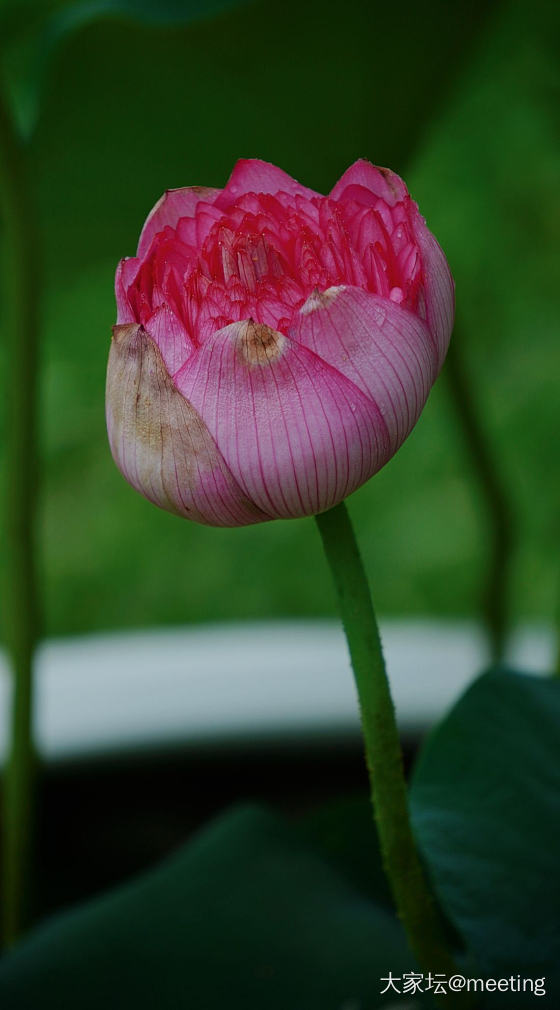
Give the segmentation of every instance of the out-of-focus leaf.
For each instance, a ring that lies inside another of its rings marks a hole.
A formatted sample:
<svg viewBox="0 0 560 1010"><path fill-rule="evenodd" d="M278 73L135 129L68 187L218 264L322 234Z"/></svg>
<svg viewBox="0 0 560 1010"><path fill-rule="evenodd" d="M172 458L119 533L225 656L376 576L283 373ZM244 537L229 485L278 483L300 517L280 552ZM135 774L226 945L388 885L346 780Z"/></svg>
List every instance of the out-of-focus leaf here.
<svg viewBox="0 0 560 1010"><path fill-rule="evenodd" d="M560 190L559 104L560 100L560 4L542 0L509 0L497 9L438 120L414 158L409 174L410 187L447 254L455 278L457 302L461 315L462 351L472 390L488 438L500 456L500 470L510 494L518 542L511 598L513 612L551 619L557 593L557 566L550 544L558 542L558 502L560 483L560 457L555 446L560 423L558 380L560 373L560 342L558 338L558 305ZM479 534L471 543L471 555L482 569L487 559L485 520L462 449L462 481L478 514ZM428 569L437 570L438 546L416 535L403 544L403 554L414 549L414 565L428 584ZM441 578L440 588L460 578L459 567ZM455 428L456 420L448 405L440 424ZM448 493L441 497L447 526L451 510ZM401 530L408 524L403 509L395 520ZM414 495L409 508L418 516L419 502Z"/></svg>
<svg viewBox="0 0 560 1010"><path fill-rule="evenodd" d="M0 968L0 1005L11 1010L98 1010L103 1006L129 1010L176 1010L185 1006L207 1010L340 1010L356 1006L366 1010L386 1004L379 978L415 969L398 922L392 915L361 895L310 850L285 823L272 814L250 807L226 814L156 871L97 901L45 924L6 957Z"/></svg>
<svg viewBox="0 0 560 1010"><path fill-rule="evenodd" d="M306 815L299 825L300 832L306 837L315 851L320 852L358 889L389 910L394 908L389 885L384 873L376 828L367 788L364 794L350 797L339 797L319 806ZM364 780L367 781L364 767Z"/></svg>
<svg viewBox="0 0 560 1010"><path fill-rule="evenodd" d="M248 0L79 0L45 0L18 1L0 4L0 28L2 32L4 73L9 87L16 116L23 134L28 136L36 123L48 67L58 48L72 34L97 21L115 19L152 25L183 24L219 14L231 7L238 6Z"/></svg>
<svg viewBox="0 0 560 1010"><path fill-rule="evenodd" d="M411 801L415 830L432 875L442 905L482 970L494 977L546 977L551 1004L557 1005L560 988L560 876L557 869L560 846L560 682L501 671L483 675L465 694L427 742L417 766L412 784ZM493 992L488 998L491 1007L528 1006L529 995Z"/></svg>

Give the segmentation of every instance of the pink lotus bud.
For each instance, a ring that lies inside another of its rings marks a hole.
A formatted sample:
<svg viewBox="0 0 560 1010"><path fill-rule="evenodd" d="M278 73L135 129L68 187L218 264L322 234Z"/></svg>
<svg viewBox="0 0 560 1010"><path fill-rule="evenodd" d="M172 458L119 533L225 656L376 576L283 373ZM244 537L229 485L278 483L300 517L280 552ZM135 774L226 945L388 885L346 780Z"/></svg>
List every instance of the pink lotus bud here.
<svg viewBox="0 0 560 1010"><path fill-rule="evenodd" d="M334 506L377 472L398 449L418 419L445 356L453 323L453 283L445 258L398 175L360 160L348 169L327 198L303 186L276 167L257 160L241 160L224 190L193 187L168 191L150 213L140 236L137 256L120 261L116 277L118 316L109 358L107 382L107 422L112 454L124 477L150 501L174 513L210 525L231 526L318 513Z"/></svg>

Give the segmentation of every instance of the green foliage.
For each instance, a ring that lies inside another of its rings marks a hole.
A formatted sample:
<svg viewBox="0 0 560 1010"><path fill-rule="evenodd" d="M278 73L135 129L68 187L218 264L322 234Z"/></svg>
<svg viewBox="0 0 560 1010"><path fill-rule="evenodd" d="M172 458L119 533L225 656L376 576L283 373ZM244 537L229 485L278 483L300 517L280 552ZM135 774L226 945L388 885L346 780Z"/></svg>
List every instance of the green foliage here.
<svg viewBox="0 0 560 1010"><path fill-rule="evenodd" d="M60 48L70 36L89 25L101 21L114 19L134 23L145 23L153 26L189 23L242 4L245 0L14 0L5 0L0 5L0 23L4 72L16 115L23 133L27 136L35 127L50 65Z"/></svg>
<svg viewBox="0 0 560 1010"><path fill-rule="evenodd" d="M121 1008L175 1010L183 1006L253 1010L335 1010L356 1005L366 1010L382 1005L380 978L414 970L382 873L375 832L366 798L333 802L292 826L272 813L254 807L235 809L222 816L155 871L81 908L58 916L36 929L0 965L0 1006L12 1009L96 1010L104 1004ZM501 671L485 674L467 691L425 745L413 777L411 807L418 841L449 925L461 970L469 977L546 978L544 1005L556 1005L560 982L559 889L557 855L560 826L560 687L558 682ZM479 1005L497 1010L527 1006L528 994L491 992Z"/></svg>
<svg viewBox="0 0 560 1010"><path fill-rule="evenodd" d="M400 927L391 914L364 897L303 843L289 826L271 813L246 807L226 814L155 872L104 898L46 924L4 960L0 975L0 1004L11 1010L76 1010L98 1010L102 1005L126 1010L176 1010L185 1006L207 1010L339 1010L356 1006L371 1008L383 1005L379 980L390 969L396 974L414 968Z"/></svg>
<svg viewBox="0 0 560 1010"><path fill-rule="evenodd" d="M495 447L515 516L519 548L515 558L514 604L517 611L552 616L557 593L558 560L550 556L550 543L558 541L558 490L560 486L560 460L552 442L559 425L557 383L560 367L557 288L553 279L560 273L560 253L556 223L560 217L560 192L556 181L560 170L557 117L560 100L560 6L543 1L514 0L501 6L495 13L437 122L423 139L410 173L410 185L448 256L456 281L457 303L466 337L464 355L487 433ZM486 544L470 544L483 566ZM469 481L470 473L463 467L461 483ZM446 492L445 505L454 509Z"/></svg>
<svg viewBox="0 0 560 1010"><path fill-rule="evenodd" d="M411 792L413 822L419 843L429 865L438 897L481 971L496 977L523 976L531 978L546 976L548 993L555 1004L560 990L560 881L558 873L558 845L560 830L560 683L504 671L488 673L475 682L429 739L416 769ZM500 1003L491 1000L491 1006L528 1006L527 999L505 992Z"/></svg>

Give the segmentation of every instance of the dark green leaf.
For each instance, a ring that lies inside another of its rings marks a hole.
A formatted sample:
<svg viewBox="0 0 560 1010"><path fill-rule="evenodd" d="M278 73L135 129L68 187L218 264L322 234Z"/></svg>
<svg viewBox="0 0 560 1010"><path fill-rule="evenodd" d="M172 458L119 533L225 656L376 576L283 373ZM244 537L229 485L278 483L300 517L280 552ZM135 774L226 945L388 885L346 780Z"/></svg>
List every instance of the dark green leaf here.
<svg viewBox="0 0 560 1010"><path fill-rule="evenodd" d="M269 812L245 808L227 814L193 840L191 844L151 874L99 900L45 924L4 960L0 968L0 1006L15 1010L98 1010L102 1007L137 1010L199 1010L341 1010L353 1007L368 1010L388 1002L379 995L381 977L414 969L398 920L355 890L303 844L285 823Z"/></svg>
<svg viewBox="0 0 560 1010"><path fill-rule="evenodd" d="M394 907L389 885L384 873L376 828L370 800L367 791L363 794L336 798L314 809L299 824L300 834L305 835L315 852L321 852L337 869L341 874L363 894L367 895L390 911Z"/></svg>
<svg viewBox="0 0 560 1010"><path fill-rule="evenodd" d="M560 682L501 671L484 675L471 687L429 739L415 772L411 793L414 824L419 842L430 868L440 901L482 970L494 975L547 976L549 992L560 994L560 877L557 866L560 849ZM503 1006L529 1005L508 993L502 994ZM501 1005L498 994L493 994L492 1006Z"/></svg>

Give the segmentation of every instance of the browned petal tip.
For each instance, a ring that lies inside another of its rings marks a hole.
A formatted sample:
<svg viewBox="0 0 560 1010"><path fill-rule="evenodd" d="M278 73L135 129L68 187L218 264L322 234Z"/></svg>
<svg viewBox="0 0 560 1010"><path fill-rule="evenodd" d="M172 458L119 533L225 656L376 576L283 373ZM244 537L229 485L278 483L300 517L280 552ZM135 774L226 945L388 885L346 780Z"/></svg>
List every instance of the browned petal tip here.
<svg viewBox="0 0 560 1010"><path fill-rule="evenodd" d="M240 328L238 336L240 350L244 361L251 366L271 364L281 356L284 349L285 341L284 335L264 324L255 323L252 318L240 324Z"/></svg>
<svg viewBox="0 0 560 1010"><path fill-rule="evenodd" d="M208 196L213 197L219 191L215 188L211 187L201 186L196 185L189 187L190 191L202 197Z"/></svg>
<svg viewBox="0 0 560 1010"><path fill-rule="evenodd" d="M390 169L381 166L377 166L377 171L381 174L394 196L398 198L400 194L399 186L395 182L395 173Z"/></svg>
<svg viewBox="0 0 560 1010"><path fill-rule="evenodd" d="M143 326L137 323L127 323L125 324L117 324L112 327L112 333L113 341L117 344L123 343L141 333L145 332Z"/></svg>
<svg viewBox="0 0 560 1010"><path fill-rule="evenodd" d="M317 287L309 296L301 308L301 313L305 315L321 308L325 308L335 300L343 286L333 286L321 292Z"/></svg>

